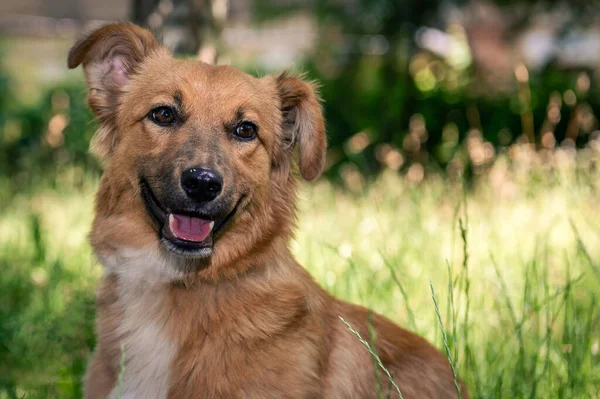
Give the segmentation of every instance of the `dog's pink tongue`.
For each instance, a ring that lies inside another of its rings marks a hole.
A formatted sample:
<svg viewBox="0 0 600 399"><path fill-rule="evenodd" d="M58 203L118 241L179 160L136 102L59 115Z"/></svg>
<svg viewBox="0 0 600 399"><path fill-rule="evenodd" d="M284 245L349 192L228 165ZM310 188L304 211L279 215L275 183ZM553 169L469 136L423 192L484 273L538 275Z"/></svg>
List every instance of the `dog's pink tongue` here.
<svg viewBox="0 0 600 399"><path fill-rule="evenodd" d="M169 214L169 227L171 232L176 237L187 241L200 242L206 239L210 233L214 225L214 221L211 221L193 217L183 215Z"/></svg>

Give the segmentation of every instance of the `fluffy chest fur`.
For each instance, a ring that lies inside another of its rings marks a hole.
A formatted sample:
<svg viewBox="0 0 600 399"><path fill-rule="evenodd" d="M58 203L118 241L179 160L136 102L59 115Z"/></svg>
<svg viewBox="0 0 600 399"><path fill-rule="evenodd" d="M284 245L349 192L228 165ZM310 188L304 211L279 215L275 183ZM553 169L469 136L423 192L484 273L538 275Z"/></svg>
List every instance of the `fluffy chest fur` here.
<svg viewBox="0 0 600 399"><path fill-rule="evenodd" d="M248 398L287 397L312 397L322 390L319 376L323 369L325 345L323 338L324 323L312 312L320 303L307 299L305 289L297 283L285 283L280 276L251 276L241 280L209 285L196 284L188 285L165 282L163 276L147 273L144 278L124 272L134 264L138 271L147 267L151 259L139 253L128 253L113 259L103 259L108 273L99 293L99 331L101 343L97 351L112 354L109 360L114 376L119 374L120 346L124 347L126 360L122 386L113 383L108 397L137 398L243 397Z"/></svg>
<svg viewBox="0 0 600 399"><path fill-rule="evenodd" d="M123 308L123 318L121 324L116 332L121 336L125 359L125 363L122 386L115 386L108 398L118 398L118 391L122 399L162 398L166 398L169 387L169 366L176 352L175 346L168 336L165 330L165 324L157 311L156 301L160 301L160 293L150 290L150 292L142 293L138 296L128 295L124 297L128 302Z"/></svg>
<svg viewBox="0 0 600 399"><path fill-rule="evenodd" d="M169 367L176 352L176 347L168 332L168 325L164 310L165 298L165 284L161 274L152 273L151 270L157 270L154 259L140 251L120 251L118 255L110 259L103 259L109 275L104 278L107 290L113 298L104 309L100 309L101 316L108 320L111 330L106 332L110 352L120 351L119 364L114 365L115 358L111 359L114 367L118 368L118 373L123 373L122 383L114 385L108 397L128 399L145 398L167 398L170 382ZM122 371L120 356L126 357ZM141 273L132 275L127 270L136 270ZM145 277L141 276L145 270Z"/></svg>

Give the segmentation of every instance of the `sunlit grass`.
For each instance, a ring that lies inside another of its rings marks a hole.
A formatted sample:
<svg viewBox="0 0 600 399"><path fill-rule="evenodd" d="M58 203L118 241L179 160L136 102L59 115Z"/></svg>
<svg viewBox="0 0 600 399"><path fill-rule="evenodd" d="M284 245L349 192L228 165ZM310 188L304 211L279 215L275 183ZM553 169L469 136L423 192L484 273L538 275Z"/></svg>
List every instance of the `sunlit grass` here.
<svg viewBox="0 0 600 399"><path fill-rule="evenodd" d="M435 289L459 375L466 380L474 397L597 397L600 384L598 345L600 338L600 313L596 305L600 297L600 279L596 272L600 251L599 213L597 203L598 175L573 171L546 180L532 174L531 179L518 183L508 177L502 182L480 181L464 199L461 185L431 179L414 188L394 175L384 175L359 195L344 194L324 182L308 190L304 198L298 238L294 248L300 260L323 285L337 295L371 307L444 347L429 288L430 278ZM504 184L513 187L507 193Z"/></svg>
<svg viewBox="0 0 600 399"><path fill-rule="evenodd" d="M356 194L324 181L302 187L297 238L292 250L320 284L339 297L368 306L429 339L452 358L458 375L466 381L473 397L507 398L599 397L600 377L600 276L595 272L600 264L599 173L573 170L565 172L545 172L517 178L510 174L482 179L464 194L462 185L432 177L415 186L396 174L386 173ZM82 187L49 184L44 188L14 195L0 209L0 397L79 397L81 376L93 345L93 290L102 270L92 256L87 239L92 217L93 195L98 179L87 180ZM447 341L446 351L431 294L430 281L433 286Z"/></svg>

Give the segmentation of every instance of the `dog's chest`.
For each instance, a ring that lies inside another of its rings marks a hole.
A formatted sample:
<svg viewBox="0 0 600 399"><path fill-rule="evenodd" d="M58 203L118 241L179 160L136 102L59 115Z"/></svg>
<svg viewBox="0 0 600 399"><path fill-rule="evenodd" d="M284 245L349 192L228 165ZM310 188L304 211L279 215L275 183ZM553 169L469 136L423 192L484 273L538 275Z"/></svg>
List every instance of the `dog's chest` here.
<svg viewBox="0 0 600 399"><path fill-rule="evenodd" d="M309 397L319 390L317 366L320 350L315 336L307 337L319 328L311 318L306 319L307 312L302 291L287 286L251 291L237 287L230 288L203 287L203 291L169 290L163 280L147 280L142 284L136 276L130 278L124 272L119 280L118 299L115 304L120 321L114 332L115 341L124 346L126 360L121 384L117 383L108 396L112 399L165 398L170 395L177 398L214 397L248 398L287 397Z"/></svg>
<svg viewBox="0 0 600 399"><path fill-rule="evenodd" d="M110 399L166 398L168 393L170 377L169 372L170 364L175 352L175 346L166 334L164 321L159 316L160 296L153 296L151 292L139 294L137 298L133 295L127 295L127 304L124 308L123 322L119 327L119 333L122 337L122 342L125 360L124 367L120 367L122 375L121 382L114 387L109 396Z"/></svg>

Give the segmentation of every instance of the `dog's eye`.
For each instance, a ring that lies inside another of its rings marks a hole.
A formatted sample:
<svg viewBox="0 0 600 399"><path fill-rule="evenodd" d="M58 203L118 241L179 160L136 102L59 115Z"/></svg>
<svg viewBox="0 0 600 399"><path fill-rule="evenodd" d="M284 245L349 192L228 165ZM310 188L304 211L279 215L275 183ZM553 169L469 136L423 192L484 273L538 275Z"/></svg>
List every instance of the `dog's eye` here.
<svg viewBox="0 0 600 399"><path fill-rule="evenodd" d="M236 127L235 132L235 136L243 140L251 140L255 138L256 137L257 129L256 125L250 122L242 122Z"/></svg>
<svg viewBox="0 0 600 399"><path fill-rule="evenodd" d="M166 106L162 106L152 109L149 114L149 118L155 123L161 126L170 126L176 122L176 113L174 109L170 107Z"/></svg>

